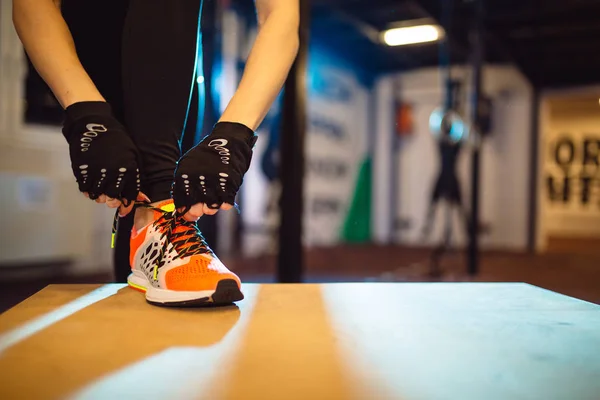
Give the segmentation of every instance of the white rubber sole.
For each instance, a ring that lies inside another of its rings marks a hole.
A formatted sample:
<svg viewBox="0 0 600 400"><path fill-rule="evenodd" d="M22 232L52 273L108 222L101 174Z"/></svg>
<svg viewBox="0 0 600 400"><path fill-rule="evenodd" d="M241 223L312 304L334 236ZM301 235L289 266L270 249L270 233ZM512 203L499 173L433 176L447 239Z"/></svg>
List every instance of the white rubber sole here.
<svg viewBox="0 0 600 400"><path fill-rule="evenodd" d="M131 287L140 291L145 292L146 299L149 303L161 305L172 305L176 306L211 304L229 304L243 299L243 295L239 289L236 282L232 280L227 280L220 282L217 286L216 290L198 291L178 291L156 288L152 286L145 275L140 271L133 270L128 279L128 283Z"/></svg>

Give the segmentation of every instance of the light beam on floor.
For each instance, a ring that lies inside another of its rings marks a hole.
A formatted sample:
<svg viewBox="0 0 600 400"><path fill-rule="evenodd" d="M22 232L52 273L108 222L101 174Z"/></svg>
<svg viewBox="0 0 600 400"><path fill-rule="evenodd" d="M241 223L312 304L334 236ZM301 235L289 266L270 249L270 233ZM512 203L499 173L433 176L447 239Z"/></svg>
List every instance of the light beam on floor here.
<svg viewBox="0 0 600 400"><path fill-rule="evenodd" d="M116 294L121 289L126 285L119 285L113 284L111 285L105 285L60 307L53 311L38 317L30 321L19 327L0 335L0 353L4 352L8 348L32 336L57 322L62 320L91 305Z"/></svg>

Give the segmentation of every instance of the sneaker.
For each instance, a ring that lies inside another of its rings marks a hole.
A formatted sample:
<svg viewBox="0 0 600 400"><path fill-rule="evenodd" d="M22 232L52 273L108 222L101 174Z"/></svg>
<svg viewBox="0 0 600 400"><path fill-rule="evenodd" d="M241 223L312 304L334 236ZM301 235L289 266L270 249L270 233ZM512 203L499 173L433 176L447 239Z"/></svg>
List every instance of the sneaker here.
<svg viewBox="0 0 600 400"><path fill-rule="evenodd" d="M154 210L154 221L139 231L132 230L130 245L130 263L133 271L128 278L128 286L146 293L147 302L155 305L178 306L212 304L230 304L243 299L240 279L227 269L208 246L195 222L187 221L177 214L173 201L168 200L155 207L145 206Z"/></svg>

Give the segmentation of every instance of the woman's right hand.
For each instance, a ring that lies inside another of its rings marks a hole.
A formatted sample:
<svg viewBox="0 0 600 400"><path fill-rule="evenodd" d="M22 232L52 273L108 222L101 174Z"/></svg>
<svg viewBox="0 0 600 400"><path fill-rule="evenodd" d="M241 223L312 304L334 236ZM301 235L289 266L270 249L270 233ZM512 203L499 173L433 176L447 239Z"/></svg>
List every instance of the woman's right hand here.
<svg viewBox="0 0 600 400"><path fill-rule="evenodd" d="M87 197L99 203L104 203L113 208L121 207L119 214L125 216L132 210L134 201L150 201L145 195L140 193L141 183L140 177L139 152L123 125L114 118L110 105L106 102L92 101L90 102L79 102L67 107L63 133L69 145L69 150L73 172L81 192Z"/></svg>

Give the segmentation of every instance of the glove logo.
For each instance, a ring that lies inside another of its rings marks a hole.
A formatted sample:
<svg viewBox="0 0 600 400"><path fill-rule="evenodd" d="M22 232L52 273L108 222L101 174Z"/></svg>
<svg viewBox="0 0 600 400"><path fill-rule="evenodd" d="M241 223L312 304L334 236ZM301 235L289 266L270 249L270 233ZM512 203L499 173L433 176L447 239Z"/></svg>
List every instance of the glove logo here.
<svg viewBox="0 0 600 400"><path fill-rule="evenodd" d="M98 133L102 133L107 131L107 129L104 125L91 123L86 125L87 131L83 133L81 140L81 152L85 152L89 150L89 147L93 139L98 136Z"/></svg>
<svg viewBox="0 0 600 400"><path fill-rule="evenodd" d="M229 142L225 139L213 139L213 140L209 142L208 146L215 149L221 157L222 163L225 164L229 164L230 154L230 153L229 149L225 147L228 143Z"/></svg>

